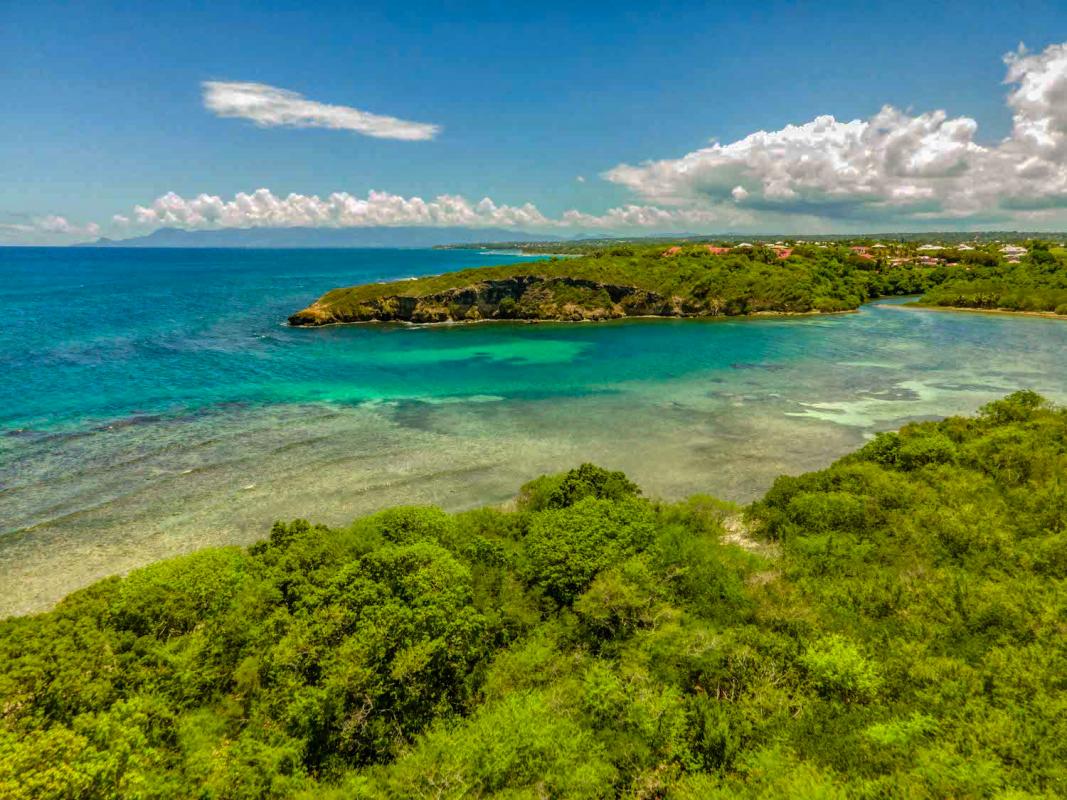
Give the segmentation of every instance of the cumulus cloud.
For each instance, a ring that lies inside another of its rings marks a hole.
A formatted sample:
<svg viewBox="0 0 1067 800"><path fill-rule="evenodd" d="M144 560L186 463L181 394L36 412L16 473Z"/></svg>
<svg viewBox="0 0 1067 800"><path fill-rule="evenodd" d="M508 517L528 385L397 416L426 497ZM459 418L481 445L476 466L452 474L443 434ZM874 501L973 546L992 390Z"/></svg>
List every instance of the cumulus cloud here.
<svg viewBox="0 0 1067 800"><path fill-rule="evenodd" d="M774 131L758 131L729 144L716 143L678 158L617 166L603 175L647 200L672 207L711 208L728 206L787 215L800 214L828 218L869 220L994 219L1022 209L1033 210L1067 206L1067 44L1059 44L1033 55L1022 49L1005 57L1008 83L1012 88L1006 100L1013 113L1013 132L1001 142L985 145L976 141L977 123L969 117L950 117L942 110L913 115L887 105L867 120L840 121L829 115Z"/></svg>
<svg viewBox="0 0 1067 800"><path fill-rule="evenodd" d="M45 232L79 236L86 235L95 235L99 233L99 226L95 223L89 223L85 225L77 225L70 222L63 216L49 215L34 221L34 225L40 230Z"/></svg>
<svg viewBox="0 0 1067 800"><path fill-rule="evenodd" d="M10 223L0 223L0 241L21 244L47 244L62 243L75 239L99 236L100 228L95 222L82 225L71 223L66 217L55 215L47 215L31 218L28 222Z"/></svg>
<svg viewBox="0 0 1067 800"><path fill-rule="evenodd" d="M828 115L773 131L758 131L728 144L716 143L677 158L614 166L603 177L631 190L641 200L596 213L572 209L550 218L532 204L512 205L445 194L429 199L372 191L363 197L340 191L324 197L300 194L276 195L266 188L225 198L208 193L186 198L171 192L113 218L111 227L120 234L159 228L426 226L498 227L533 231L578 230L846 230L900 222L914 226L1013 222L1062 225L1067 219L1067 46L1064 42L1034 54L1022 48L1005 56L1008 109L1012 112L1011 133L998 142L979 141L977 122L966 116L951 117L941 110L913 114L887 105L868 119L843 121ZM212 82L204 84L206 105L222 116L240 116L264 125L320 126L404 139L431 139L439 128L310 101L297 94L261 84ZM77 225L58 215L0 224L0 241L23 243L55 243L100 235L96 224Z"/></svg>
<svg viewBox="0 0 1067 800"><path fill-rule="evenodd" d="M630 205L610 209L600 215L570 210L555 218L546 217L534 204L513 205L499 204L488 198L473 202L459 195L441 195L429 200L373 190L363 197L337 191L325 197L293 193L280 197L264 187L250 193L239 193L229 199L207 194L186 198L172 192L159 197L149 204L136 206L130 214L115 215L112 222L120 228L152 229L162 227L193 229L276 227L456 226L467 227L497 227L534 230L608 228L652 228L666 230L691 225L712 223L726 218L721 213L700 209L666 209L643 205Z"/></svg>
<svg viewBox="0 0 1067 800"><path fill-rule="evenodd" d="M353 131L367 136L412 141L433 139L441 130L440 126L428 123L416 122L370 113L350 106L334 105L309 100L299 93L261 83L209 81L202 84L204 105L218 116L248 119L263 127L285 126L305 128L311 127Z"/></svg>
<svg viewBox="0 0 1067 800"><path fill-rule="evenodd" d="M550 223L531 203L520 206L498 205L488 198L474 203L458 195L441 195L431 200L414 197L407 198L386 192L372 191L364 198L344 192L336 192L324 197L293 193L279 197L267 189L262 188L250 193L239 193L227 200L215 195L202 194L188 199L171 192L159 197L147 206L136 206L129 218L130 223L150 227L179 227L189 229L227 227L350 227L418 225L427 226L542 226Z"/></svg>
<svg viewBox="0 0 1067 800"><path fill-rule="evenodd" d="M702 209L666 209L654 206L629 204L624 206L612 208L601 214L590 214L575 210L567 210L555 224L559 226L583 229L619 229L640 228L662 230L669 230L689 226L699 227L715 224L736 224L741 218L736 213L727 217L722 211Z"/></svg>
<svg viewBox="0 0 1067 800"><path fill-rule="evenodd" d="M1063 159L1067 154L1067 43L1052 46L1039 54L1028 54L1024 48L1005 57L1008 73L1005 82L1016 86L1009 96L1008 104L1013 110L1013 131L1010 141L1022 150L1047 159Z"/></svg>

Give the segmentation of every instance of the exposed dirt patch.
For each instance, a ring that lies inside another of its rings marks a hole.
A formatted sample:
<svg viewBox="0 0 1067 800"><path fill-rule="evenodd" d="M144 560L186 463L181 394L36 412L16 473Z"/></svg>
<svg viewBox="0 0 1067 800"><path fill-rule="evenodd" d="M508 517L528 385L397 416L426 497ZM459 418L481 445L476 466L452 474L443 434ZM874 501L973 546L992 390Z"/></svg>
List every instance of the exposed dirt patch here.
<svg viewBox="0 0 1067 800"><path fill-rule="evenodd" d="M725 543L732 544L762 556L772 558L777 557L779 553L778 545L768 542L762 541L754 537L751 527L746 522L742 514L738 513L725 517L722 522L725 532L721 540Z"/></svg>

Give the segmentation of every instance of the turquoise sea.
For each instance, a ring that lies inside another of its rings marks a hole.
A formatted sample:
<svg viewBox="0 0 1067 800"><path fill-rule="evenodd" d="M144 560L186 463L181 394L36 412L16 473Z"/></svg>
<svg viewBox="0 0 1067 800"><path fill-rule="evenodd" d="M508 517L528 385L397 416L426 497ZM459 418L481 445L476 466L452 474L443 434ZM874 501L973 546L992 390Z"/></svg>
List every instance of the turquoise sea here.
<svg viewBox="0 0 1067 800"><path fill-rule="evenodd" d="M33 249L0 249L0 494L0 616L39 609L94 579L202 546L253 542L278 518L308 517L335 524L393 503L433 503L451 509L506 501L529 478L589 460L628 472L649 494L676 499L699 491L745 502L764 491L777 474L819 468L879 431L909 420L972 412L986 401L1024 386L1067 402L1067 321L917 310L889 300L840 316L708 321L640 320L595 324L490 324L424 327L382 325L289 329L284 317L334 286L520 260L522 256L461 251L393 250L300 251Z"/></svg>

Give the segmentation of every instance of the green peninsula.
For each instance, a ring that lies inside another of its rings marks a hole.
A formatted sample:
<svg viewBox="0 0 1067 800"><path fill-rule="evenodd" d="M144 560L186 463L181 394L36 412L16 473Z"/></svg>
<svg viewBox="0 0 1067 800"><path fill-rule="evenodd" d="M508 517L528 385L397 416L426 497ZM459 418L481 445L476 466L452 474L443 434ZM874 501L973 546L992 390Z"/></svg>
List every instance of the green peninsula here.
<svg viewBox="0 0 1067 800"><path fill-rule="evenodd" d="M491 320L531 320L594 321L640 316L681 317L715 317L760 314L797 314L839 312L857 308L862 302L881 295L919 293L941 280L935 269L922 265L896 269L891 277L879 273L875 259L844 246L799 245L787 247L741 245L733 247L693 244L669 246L644 244L606 247L575 257L504 266L470 269L436 276L334 289L288 319L291 325L304 326L373 321L428 323Z"/></svg>
<svg viewBox="0 0 1067 800"><path fill-rule="evenodd" d="M465 270L427 277L334 289L288 319L294 327L376 321L426 323L514 320L596 321L632 317L710 317L828 313L852 310L870 299L898 295L920 295L919 304L931 306L1067 315L1067 248L1046 241L1029 239L1007 244L984 241L942 243L858 239L854 240L729 243L701 241L605 242L525 245L522 249L547 256L544 261ZM549 256L552 248L570 257Z"/></svg>

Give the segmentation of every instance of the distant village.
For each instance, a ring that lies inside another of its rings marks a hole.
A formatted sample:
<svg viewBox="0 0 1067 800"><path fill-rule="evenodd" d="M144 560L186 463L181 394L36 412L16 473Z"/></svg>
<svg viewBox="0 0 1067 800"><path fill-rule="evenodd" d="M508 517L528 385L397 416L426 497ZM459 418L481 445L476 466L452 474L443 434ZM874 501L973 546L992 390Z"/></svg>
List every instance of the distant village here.
<svg viewBox="0 0 1067 800"><path fill-rule="evenodd" d="M1010 264L1018 264L1029 251L1028 247L1017 243L1000 241L947 243L928 242L920 244L913 242L876 242L868 244L851 244L835 241L780 240L772 243L763 241L724 242L699 245L712 254L719 255L763 249L772 251L780 259L787 259L799 248L813 248L822 249L846 247L855 258L872 262L872 266L887 268L912 265L931 266L959 266L966 269L975 264L987 264L1001 261ZM695 245L672 245L663 250L663 256L670 257L695 248ZM1051 247L1064 248L1064 243L1055 243Z"/></svg>
<svg viewBox="0 0 1067 800"><path fill-rule="evenodd" d="M1067 257L1067 238L1060 234L1005 232L998 237L992 233L971 234L972 238L965 238L958 233L936 234L903 234L883 236L832 236L820 239L800 236L796 237L753 238L700 236L576 239L567 241L521 241L444 245L441 249L487 249L549 255L580 255L599 250L611 251L631 247L646 248L660 246L664 257L705 252L715 255L735 253L763 253L764 260L775 257L782 260L816 249L843 251L857 260L870 263L870 268L878 271L904 266L953 267L968 270L976 266L993 266L1001 264L1021 264L1024 257L1034 249L1051 251L1058 256Z"/></svg>

